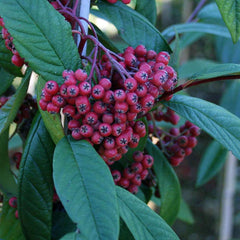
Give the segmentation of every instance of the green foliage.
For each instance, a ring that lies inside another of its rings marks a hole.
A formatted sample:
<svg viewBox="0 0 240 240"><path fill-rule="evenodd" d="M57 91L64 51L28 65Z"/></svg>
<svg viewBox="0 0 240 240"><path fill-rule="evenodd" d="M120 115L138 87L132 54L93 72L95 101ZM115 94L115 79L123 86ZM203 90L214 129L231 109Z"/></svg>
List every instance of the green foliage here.
<svg viewBox="0 0 240 240"><path fill-rule="evenodd" d="M153 49L156 51L161 51L163 50L171 52L171 50L165 39L164 39L159 31L145 18L140 14L135 11L129 7L119 2L113 5L101 1L98 4L99 9L103 15L104 14L109 21L115 25L118 30L119 34L123 39L126 42L131 46L135 47L140 44L144 44L147 49Z"/></svg>
<svg viewBox="0 0 240 240"><path fill-rule="evenodd" d="M173 231L167 224L164 220L162 220L159 216L140 200L135 197L127 191L119 187L116 187L117 191L119 207L120 215L128 227L135 239L142 240L148 239L149 240L175 240L179 239Z"/></svg>
<svg viewBox="0 0 240 240"><path fill-rule="evenodd" d="M164 102L164 104L172 109L184 117L198 126L212 136L219 142L229 150L238 158L240 158L240 131L239 129L240 119L234 115L223 108L214 104L197 98L180 95L175 95L170 102Z"/></svg>
<svg viewBox="0 0 240 240"><path fill-rule="evenodd" d="M240 34L240 11L239 13L240 1L238 0L216 0L216 2L221 13L223 19L231 34L233 42L235 43L239 40Z"/></svg>
<svg viewBox="0 0 240 240"><path fill-rule="evenodd" d="M18 111L18 110L22 103L26 95L27 90L29 81L31 75L31 71L32 70L28 69L23 79L22 80L20 85L17 90L15 94L11 96L11 97L4 105L0 110L0 134L12 123Z"/></svg>
<svg viewBox="0 0 240 240"><path fill-rule="evenodd" d="M76 70L76 68L80 66L79 57L76 46L74 43L69 23L65 21L63 16L56 11L54 9L47 1L38 0L34 1L28 0L24 1L14 0L0 0L1 5L0 14L4 19L6 27L14 39L14 43L20 54L25 59L35 72L41 75L45 80L54 80L60 83L64 82L61 77L64 69L71 69Z"/></svg>
<svg viewBox="0 0 240 240"><path fill-rule="evenodd" d="M108 168L100 156L99 156L91 145L85 141L77 141L64 137L57 145L54 153L53 170L53 174L56 190L68 214L74 223L76 222L81 234L89 239L117 239L119 232L119 217L116 192L112 177Z"/></svg>
<svg viewBox="0 0 240 240"><path fill-rule="evenodd" d="M16 218L15 215L16 208L12 208L8 203L9 199L6 195L4 198L3 207L3 209L0 216L0 238L4 240L25 240L25 237L23 236L21 227L19 219Z"/></svg>
<svg viewBox="0 0 240 240"><path fill-rule="evenodd" d="M153 156L154 160L154 171L156 175L158 182L159 191L161 196L161 202L160 215L169 225L173 224L178 214L179 209L181 200L181 191L179 182L177 177L173 169L159 148L155 145L148 139L146 146L148 153Z"/></svg>
<svg viewBox="0 0 240 240"><path fill-rule="evenodd" d="M0 96L4 94L4 93L11 85L14 78L15 77L11 74L7 72L2 68L0 68L1 83L0 90Z"/></svg>
<svg viewBox="0 0 240 240"><path fill-rule="evenodd" d="M182 199L181 198L180 206L177 218L180 220L189 224L193 224L194 222L194 218L190 209L187 203Z"/></svg>
<svg viewBox="0 0 240 240"><path fill-rule="evenodd" d="M19 183L18 204L19 213L23 232L27 239L34 239L38 240L45 239L51 239L52 209L53 190L52 169L52 160L54 148L54 145L41 118L40 114L37 114L33 122L25 145L20 167Z"/></svg>

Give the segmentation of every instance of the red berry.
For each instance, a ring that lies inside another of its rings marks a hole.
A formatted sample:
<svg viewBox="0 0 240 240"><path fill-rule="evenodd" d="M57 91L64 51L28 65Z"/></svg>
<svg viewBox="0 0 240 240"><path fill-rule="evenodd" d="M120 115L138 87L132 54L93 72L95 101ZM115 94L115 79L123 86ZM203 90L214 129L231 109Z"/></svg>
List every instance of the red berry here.
<svg viewBox="0 0 240 240"><path fill-rule="evenodd" d="M124 169L123 174L124 178L129 179L133 178L135 175L135 174L131 168L128 167Z"/></svg>
<svg viewBox="0 0 240 240"><path fill-rule="evenodd" d="M112 148L114 149L105 149L104 154L108 159L111 159L115 157L118 153L116 148Z"/></svg>
<svg viewBox="0 0 240 240"><path fill-rule="evenodd" d="M146 96L142 98L140 102L143 108L145 108L149 110L153 107L154 103L154 97L152 95L148 94Z"/></svg>
<svg viewBox="0 0 240 240"><path fill-rule="evenodd" d="M155 59L155 58L157 54L154 50L150 50L148 51L147 52L147 58L148 60L152 60Z"/></svg>
<svg viewBox="0 0 240 240"><path fill-rule="evenodd" d="M115 184L120 181L121 177L121 173L117 170L112 170L114 171L111 171L112 176Z"/></svg>
<svg viewBox="0 0 240 240"><path fill-rule="evenodd" d="M135 49L135 53L137 56L141 56L142 57L146 55L147 53L147 51L144 45L138 45Z"/></svg>
<svg viewBox="0 0 240 240"><path fill-rule="evenodd" d="M117 146L123 147L127 145L129 141L129 138L127 134L126 133L122 133L120 136L116 137L116 142Z"/></svg>
<svg viewBox="0 0 240 240"><path fill-rule="evenodd" d="M189 128L191 136L194 136L195 137L200 135L200 128L196 126L192 126L191 128L190 126L190 130Z"/></svg>
<svg viewBox="0 0 240 240"><path fill-rule="evenodd" d="M93 106L93 111L97 113L98 114L102 114L107 110L107 106L104 102L100 101L98 101L94 103Z"/></svg>
<svg viewBox="0 0 240 240"><path fill-rule="evenodd" d="M72 131L71 136L72 134L72 136L75 140L79 140L82 139L82 134L81 136L80 128L74 128Z"/></svg>
<svg viewBox="0 0 240 240"><path fill-rule="evenodd" d="M17 208L17 198L15 197L11 197L9 200L9 206L13 208Z"/></svg>
<svg viewBox="0 0 240 240"><path fill-rule="evenodd" d="M145 169L151 168L154 162L154 160L152 156L150 155L144 155L144 157L142 161L142 164Z"/></svg>
<svg viewBox="0 0 240 240"><path fill-rule="evenodd" d="M140 137L137 133L133 133L132 136L131 141L129 143L129 147L134 148L136 148L138 146L140 139Z"/></svg>
<svg viewBox="0 0 240 240"><path fill-rule="evenodd" d="M141 178L140 174L137 173L134 177L130 180L132 184L139 186L140 186L142 181L141 182Z"/></svg>
<svg viewBox="0 0 240 240"><path fill-rule="evenodd" d="M81 82L78 86L80 95L82 95L87 96L91 94L92 90L91 84L87 82Z"/></svg>
<svg viewBox="0 0 240 240"><path fill-rule="evenodd" d="M85 96L80 96L79 98L78 96L75 102L75 104L79 113L84 114L88 113L90 111L91 107L90 103L87 97Z"/></svg>
<svg viewBox="0 0 240 240"><path fill-rule="evenodd" d="M76 79L75 79L74 75L66 75L68 76L64 77L64 84L68 86L72 85L76 85L77 83Z"/></svg>
<svg viewBox="0 0 240 240"><path fill-rule="evenodd" d="M126 101L129 105L133 105L137 104L138 100L138 97L136 93L129 92L131 93L127 93L126 97Z"/></svg>
<svg viewBox="0 0 240 240"><path fill-rule="evenodd" d="M146 177L147 177L149 173L147 169L145 169L140 173L141 179L142 180L146 179Z"/></svg>
<svg viewBox="0 0 240 240"><path fill-rule="evenodd" d="M109 113L104 113L102 117L102 121L103 123L107 123L112 124L114 120L114 118L113 114Z"/></svg>
<svg viewBox="0 0 240 240"><path fill-rule="evenodd" d="M112 125L112 135L116 137L120 135L123 131L122 126L121 128L121 124L118 124L116 123Z"/></svg>
<svg viewBox="0 0 240 240"><path fill-rule="evenodd" d="M103 87L99 84L95 85L92 89L92 96L96 99L98 100L103 98L105 94L105 91Z"/></svg>
<svg viewBox="0 0 240 240"><path fill-rule="evenodd" d="M78 81L82 82L86 80L88 76L87 77L87 73L83 70L81 69L77 69L74 74L75 77Z"/></svg>
<svg viewBox="0 0 240 240"><path fill-rule="evenodd" d="M94 112L88 112L85 116L85 118L84 119L87 124L92 125L96 124L98 120L98 115Z"/></svg>
<svg viewBox="0 0 240 240"><path fill-rule="evenodd" d="M22 67L22 66L24 63L24 59L19 56L20 55L14 54L11 59L12 63L18 67Z"/></svg>
<svg viewBox="0 0 240 240"><path fill-rule="evenodd" d="M93 134L93 129L90 125L86 124L83 124L80 128L80 132L82 136L88 138L92 136Z"/></svg>
<svg viewBox="0 0 240 240"><path fill-rule="evenodd" d="M112 85L111 81L107 78L102 78L99 82L99 83L106 91L110 89Z"/></svg>
<svg viewBox="0 0 240 240"><path fill-rule="evenodd" d="M106 91L104 96L102 100L104 103L109 104L114 102L114 92L110 90L109 90L107 91Z"/></svg>
<svg viewBox="0 0 240 240"><path fill-rule="evenodd" d="M166 71L164 70L160 70L154 74L151 82L153 82L151 83L158 87L161 86L166 83L168 79L168 75Z"/></svg>
<svg viewBox="0 0 240 240"><path fill-rule="evenodd" d="M144 71L139 71L135 73L134 78L138 83L142 84L146 82L147 82L148 78L148 74Z"/></svg>
<svg viewBox="0 0 240 240"><path fill-rule="evenodd" d="M139 162L134 162L133 164L132 162L131 168L134 173L141 173L143 169L143 165Z"/></svg>
<svg viewBox="0 0 240 240"><path fill-rule="evenodd" d="M60 95L63 97L68 97L67 88L68 86L66 84L62 84L64 85L61 85L60 89L59 92L60 90Z"/></svg>
<svg viewBox="0 0 240 240"><path fill-rule="evenodd" d="M41 92L41 99L45 101L46 102L50 102L52 98L52 95L47 92L45 88L43 88Z"/></svg>
<svg viewBox="0 0 240 240"><path fill-rule="evenodd" d="M113 149L115 146L115 141L113 137L106 137L103 142L103 145L105 149Z"/></svg>
<svg viewBox="0 0 240 240"><path fill-rule="evenodd" d="M188 138L188 142L187 147L194 148L197 144L197 139L195 137L189 136Z"/></svg>
<svg viewBox="0 0 240 240"><path fill-rule="evenodd" d="M58 86L57 82L56 82L52 80L51 80L47 82L46 81L45 88L46 92L50 94L50 95L54 95L57 94L58 90L59 90L59 86Z"/></svg>
<svg viewBox="0 0 240 240"><path fill-rule="evenodd" d="M136 57L131 53L126 53L124 56L125 60L124 63L125 63L127 67L134 67L136 65L137 61Z"/></svg>
<svg viewBox="0 0 240 240"><path fill-rule="evenodd" d="M128 104L125 102L116 102L114 106L115 113L116 112L121 113L126 113L128 110Z"/></svg>
<svg viewBox="0 0 240 240"><path fill-rule="evenodd" d="M127 115L124 113L115 113L114 116L115 123L125 123L127 119Z"/></svg>
<svg viewBox="0 0 240 240"><path fill-rule="evenodd" d="M178 143L180 147L186 147L188 143L188 137L186 136L181 136L177 138L177 143Z"/></svg>
<svg viewBox="0 0 240 240"><path fill-rule="evenodd" d="M73 117L74 116L76 112L76 108L74 106L70 105L66 105L63 109L63 114L67 114L65 115Z"/></svg>
<svg viewBox="0 0 240 240"><path fill-rule="evenodd" d="M114 99L117 101L121 102L125 100L126 99L126 95L125 91L121 89L118 89L114 91Z"/></svg>
<svg viewBox="0 0 240 240"><path fill-rule="evenodd" d="M15 218L17 218L18 220L19 216L18 211L17 209L15 212Z"/></svg>
<svg viewBox="0 0 240 240"><path fill-rule="evenodd" d="M62 77L64 78L71 75L72 77L74 74L74 72L72 70L68 69L64 70L62 73Z"/></svg>
<svg viewBox="0 0 240 240"><path fill-rule="evenodd" d="M52 97L52 103L57 106L60 107L62 107L66 105L66 103L64 99L61 95L56 95Z"/></svg>
<svg viewBox="0 0 240 240"><path fill-rule="evenodd" d="M47 110L47 106L48 102L47 102L42 99L39 100L39 105L42 110L45 111Z"/></svg>
<svg viewBox="0 0 240 240"><path fill-rule="evenodd" d="M59 113L60 112L60 108L52 103L53 102L51 102L47 104L47 111L52 114Z"/></svg>
<svg viewBox="0 0 240 240"><path fill-rule="evenodd" d="M104 137L110 136L112 132L112 129L110 124L106 123L103 123L99 125L99 130L100 134Z"/></svg>
<svg viewBox="0 0 240 240"><path fill-rule="evenodd" d="M68 98L69 97L74 97L78 96L79 92L79 88L75 85L69 85L67 89Z"/></svg>
<svg viewBox="0 0 240 240"><path fill-rule="evenodd" d="M80 123L79 121L75 120L70 120L68 123L68 129L73 130L71 129L78 128L79 128L81 124Z"/></svg>
<svg viewBox="0 0 240 240"><path fill-rule="evenodd" d="M131 1L132 0L120 0L125 4L129 4Z"/></svg>
<svg viewBox="0 0 240 240"><path fill-rule="evenodd" d="M136 90L137 86L137 81L133 78L127 78L124 83L124 85L125 89L129 91L130 92L132 92Z"/></svg>
<svg viewBox="0 0 240 240"><path fill-rule="evenodd" d="M92 137L91 136L91 140L94 144L98 145L102 142L104 138L99 132L100 131L94 131Z"/></svg>
<svg viewBox="0 0 240 240"><path fill-rule="evenodd" d="M122 179L118 182L118 185L124 188L128 188L130 183L128 179L124 178L120 178Z"/></svg>

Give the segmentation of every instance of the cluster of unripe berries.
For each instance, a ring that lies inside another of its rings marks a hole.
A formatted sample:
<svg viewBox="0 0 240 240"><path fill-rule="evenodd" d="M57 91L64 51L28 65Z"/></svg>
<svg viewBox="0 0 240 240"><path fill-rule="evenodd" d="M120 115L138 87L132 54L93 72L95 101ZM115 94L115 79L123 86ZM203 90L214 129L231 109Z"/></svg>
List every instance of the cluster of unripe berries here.
<svg viewBox="0 0 240 240"><path fill-rule="evenodd" d="M125 4L128 4L132 1L130 0L121 0L121 2ZM112 4L116 3L118 0L108 0L106 1Z"/></svg>
<svg viewBox="0 0 240 240"><path fill-rule="evenodd" d="M12 197L8 200L10 201L8 202L10 207L14 208L15 210L16 208L15 215L15 216L18 220L19 217L17 207L17 198L16 197Z"/></svg>
<svg viewBox="0 0 240 240"><path fill-rule="evenodd" d="M180 126L179 128L175 127L170 128L168 132L160 128L156 127L155 126L155 130L153 125L149 125L149 132L155 137L159 138L157 145L165 155L171 164L171 165L176 166L180 164L184 159L184 158L188 156L192 153L192 149L197 145L197 137L200 133L200 128L187 120L184 125ZM169 109L164 113L155 112L154 116L156 120L161 121L161 120L168 121L175 125L178 123L179 117L175 112Z"/></svg>
<svg viewBox="0 0 240 240"><path fill-rule="evenodd" d="M5 27L4 23L3 18L0 17L0 25L2 28L2 38L5 40L5 44L6 48L10 50L13 54L12 58L11 59L12 63L18 67L22 67L24 63L24 59L20 57L20 56L13 43L13 38Z"/></svg>
<svg viewBox="0 0 240 240"><path fill-rule="evenodd" d="M141 185L143 180L145 180L149 173L149 169L153 166L154 160L152 156L144 153L140 151L136 151L133 155L133 162L131 163L121 171L117 170L113 170L111 171L115 184L120 186L126 189L132 193L135 194L139 191L138 190L139 186Z"/></svg>
<svg viewBox="0 0 240 240"><path fill-rule="evenodd" d="M15 123L20 124L25 119L32 119L35 114L37 110L37 104L36 99L33 98L31 94L27 94L21 106L20 107L14 120ZM1 96L0 99L0 109L11 97Z"/></svg>

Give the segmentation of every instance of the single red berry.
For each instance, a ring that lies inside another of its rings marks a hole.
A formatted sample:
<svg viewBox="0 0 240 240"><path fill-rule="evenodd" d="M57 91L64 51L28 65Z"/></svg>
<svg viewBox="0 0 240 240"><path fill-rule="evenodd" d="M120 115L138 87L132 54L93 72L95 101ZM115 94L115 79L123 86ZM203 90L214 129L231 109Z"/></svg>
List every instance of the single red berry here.
<svg viewBox="0 0 240 240"><path fill-rule="evenodd" d="M83 70L81 69L77 69L74 74L75 77L78 81L82 82L86 80L88 76L87 77L87 73Z"/></svg>
<svg viewBox="0 0 240 240"><path fill-rule="evenodd" d="M88 113L90 111L91 107L90 103L87 97L85 96L80 96L79 98L78 96L75 102L75 104L79 113L84 114Z"/></svg>
<svg viewBox="0 0 240 240"><path fill-rule="evenodd" d="M74 116L76 112L76 108L74 106L70 105L66 105L63 109L63 114L67 114L65 115L73 117Z"/></svg>
<svg viewBox="0 0 240 240"><path fill-rule="evenodd" d="M123 178L123 176L120 181L119 180L118 185L124 188L128 188L130 183L128 179L127 178Z"/></svg>
<svg viewBox="0 0 240 240"><path fill-rule="evenodd" d="M105 149L113 149L115 146L115 141L113 137L106 137L103 142L103 145Z"/></svg>
<svg viewBox="0 0 240 240"><path fill-rule="evenodd" d="M134 54L130 53L126 53L124 56L125 61L123 62L125 63L127 67L134 67L136 65L137 61L136 56L135 58Z"/></svg>
<svg viewBox="0 0 240 240"><path fill-rule="evenodd" d="M164 69L165 71L166 65L164 63L158 62L160 63L155 63L153 67L153 71L156 72L160 71L158 70L163 70Z"/></svg>
<svg viewBox="0 0 240 240"><path fill-rule="evenodd" d="M188 138L188 142L187 147L193 148L197 145L197 141L196 137L190 136Z"/></svg>
<svg viewBox="0 0 240 240"><path fill-rule="evenodd" d="M127 120L130 121L135 121L137 118L137 113L128 112L127 115Z"/></svg>
<svg viewBox="0 0 240 240"><path fill-rule="evenodd" d="M134 92L137 88L137 81L133 78L127 78L124 82L124 86L126 90L130 92Z"/></svg>
<svg viewBox="0 0 240 240"><path fill-rule="evenodd" d="M124 113L115 113L114 116L115 123L119 123L122 124L120 123L125 123L127 119L127 115Z"/></svg>
<svg viewBox="0 0 240 240"><path fill-rule="evenodd" d="M131 168L129 167L128 167L124 169L123 173L123 177L127 179L130 179L134 177L135 175L135 174Z"/></svg>
<svg viewBox="0 0 240 240"><path fill-rule="evenodd" d="M140 102L143 108L145 108L149 110L153 107L154 103L154 98L151 94L147 94L146 96L142 98Z"/></svg>
<svg viewBox="0 0 240 240"><path fill-rule="evenodd" d="M3 18L0 17L0 26L3 27L4 27L4 23Z"/></svg>
<svg viewBox="0 0 240 240"><path fill-rule="evenodd" d="M120 0L125 4L129 4L131 1L132 0Z"/></svg>
<svg viewBox="0 0 240 240"><path fill-rule="evenodd" d="M86 124L82 124L84 125L81 125L80 130L81 135L86 138L88 138L92 136L93 134L93 129L90 125Z"/></svg>
<svg viewBox="0 0 240 240"><path fill-rule="evenodd" d="M19 56L20 55L14 54L11 59L12 63L18 67L22 67L24 63L24 59Z"/></svg>
<svg viewBox="0 0 240 240"><path fill-rule="evenodd" d="M39 105L42 110L44 111L48 110L47 109L48 102L47 102L42 99L39 100Z"/></svg>
<svg viewBox="0 0 240 240"><path fill-rule="evenodd" d="M126 97L126 95L125 91L121 89L118 89L114 91L114 97L115 101L116 101L120 102L125 101Z"/></svg>
<svg viewBox="0 0 240 240"><path fill-rule="evenodd" d="M170 128L169 133L174 136L178 136L180 133L178 128Z"/></svg>
<svg viewBox="0 0 240 240"><path fill-rule="evenodd" d="M134 54L134 48L130 46L129 46L125 49L124 54L129 53Z"/></svg>
<svg viewBox="0 0 240 240"><path fill-rule="evenodd" d="M98 120L98 115L94 112L88 112L85 116L85 118L84 119L87 124L92 125L96 124Z"/></svg>
<svg viewBox="0 0 240 240"><path fill-rule="evenodd" d="M92 142L97 145L101 144L101 142L102 142L104 138L99 132L100 131L94 131L92 136L91 139Z"/></svg>
<svg viewBox="0 0 240 240"><path fill-rule="evenodd" d="M72 137L76 140L79 140L83 138L82 134L81 136L80 128L75 128L73 129L72 130L72 134L71 132Z"/></svg>
<svg viewBox="0 0 240 240"><path fill-rule="evenodd" d="M185 158L179 157L171 157L170 160L171 165L174 166L178 166L184 159Z"/></svg>
<svg viewBox="0 0 240 240"><path fill-rule="evenodd" d="M144 57L147 53L147 51L144 45L139 45L135 48L135 52L136 56Z"/></svg>
<svg viewBox="0 0 240 240"><path fill-rule="evenodd" d="M129 147L126 145L127 146L120 147L118 148L118 152L121 154L126 154L128 151Z"/></svg>
<svg viewBox="0 0 240 240"><path fill-rule="evenodd" d="M10 201L8 202L10 207L15 208L17 208L17 198L16 197L12 197L8 200Z"/></svg>
<svg viewBox="0 0 240 240"><path fill-rule="evenodd" d="M131 180L130 178L131 183L135 185L140 186L142 181L141 178L140 174L139 173L135 174L135 175Z"/></svg>
<svg viewBox="0 0 240 240"><path fill-rule="evenodd" d="M96 99L98 100L103 98L105 94L105 91L103 87L99 84L95 85L92 89L92 96Z"/></svg>
<svg viewBox="0 0 240 240"><path fill-rule="evenodd" d="M145 169L151 168L154 162L154 160L152 156L150 155L146 155L148 154L144 155L144 157L142 161L142 164Z"/></svg>
<svg viewBox="0 0 240 240"><path fill-rule="evenodd" d="M163 85L167 82L168 78L168 75L166 71L164 70L160 70L158 71L154 74L152 79L151 82L153 84L158 87L162 86Z"/></svg>
<svg viewBox="0 0 240 240"><path fill-rule="evenodd" d="M68 97L77 97L79 93L79 89L78 86L74 85L69 85L67 89L67 90Z"/></svg>
<svg viewBox="0 0 240 240"><path fill-rule="evenodd" d="M135 151L133 154L133 160L136 162L141 162L143 160L144 156L143 152L139 151Z"/></svg>
<svg viewBox="0 0 240 240"><path fill-rule="evenodd" d="M150 65L146 62L142 62L144 63L141 63L139 67L139 71L142 72L142 71L146 73L148 75L150 75L152 73L152 69ZM134 78L137 80L135 77Z"/></svg>
<svg viewBox="0 0 240 240"><path fill-rule="evenodd" d="M108 89L109 91L112 85L111 81L107 78L102 78L99 82L99 84L107 91Z"/></svg>
<svg viewBox="0 0 240 240"><path fill-rule="evenodd" d="M52 80L51 80L47 82L46 81L45 88L46 92L50 94L50 95L54 95L57 94L58 90L59 90L59 86L58 83Z"/></svg>
<svg viewBox="0 0 240 240"><path fill-rule="evenodd" d="M104 155L109 159L111 159L115 157L118 153L117 149L115 148L111 149L105 149L104 151Z"/></svg>
<svg viewBox="0 0 240 240"><path fill-rule="evenodd" d="M112 124L114 120L114 115L110 113L104 113L102 117L102 121L103 123L107 123Z"/></svg>
<svg viewBox="0 0 240 240"><path fill-rule="evenodd" d="M191 136L194 136L195 137L200 135L200 128L196 126L192 126L191 128L190 126L190 130L189 128Z"/></svg>
<svg viewBox="0 0 240 240"><path fill-rule="evenodd" d="M79 121L75 120L70 120L68 123L68 129L73 130L71 129L78 128L79 128L81 124L80 123Z"/></svg>
<svg viewBox="0 0 240 240"><path fill-rule="evenodd" d="M52 95L47 92L45 88L43 88L41 92L41 99L45 101L46 102L50 102L52 98Z"/></svg>
<svg viewBox="0 0 240 240"><path fill-rule="evenodd" d="M121 177L121 173L117 170L112 170L111 173L115 184L120 181Z"/></svg>
<svg viewBox="0 0 240 240"><path fill-rule="evenodd" d="M152 60L155 59L156 55L157 57L157 54L154 50L151 50L147 51L147 58L148 60Z"/></svg>
<svg viewBox="0 0 240 240"><path fill-rule="evenodd" d="M150 84L148 89L148 93L150 94L155 98L157 98L159 95L159 90L158 89L155 85L151 84Z"/></svg>
<svg viewBox="0 0 240 240"><path fill-rule="evenodd" d="M103 137L107 137L111 135L112 131L111 125L107 123L103 123L99 125L99 131L100 133Z"/></svg>
<svg viewBox="0 0 240 240"><path fill-rule="evenodd" d="M71 75L72 77L74 74L74 72L73 71L69 69L65 69L62 73L62 77L64 78Z"/></svg>
<svg viewBox="0 0 240 240"><path fill-rule="evenodd" d="M144 71L140 71L142 70L139 71L134 74L134 79L140 84L146 83L148 79L148 74Z"/></svg>
<svg viewBox="0 0 240 240"><path fill-rule="evenodd" d="M104 103L109 104L113 103L115 99L114 98L114 92L110 90L109 90L107 91L106 91L104 96L102 100Z"/></svg>
<svg viewBox="0 0 240 240"><path fill-rule="evenodd" d="M176 73L174 69L170 66L165 66L164 70L167 71L169 78L172 78Z"/></svg>
<svg viewBox="0 0 240 240"><path fill-rule="evenodd" d="M126 101L129 105L133 105L137 104L138 100L138 98L137 94L133 92L130 92L126 94Z"/></svg>
<svg viewBox="0 0 240 240"><path fill-rule="evenodd" d="M91 94L92 90L91 84L88 82L81 82L78 86L80 95L87 96L89 96Z"/></svg>
<svg viewBox="0 0 240 240"><path fill-rule="evenodd" d="M120 136L116 137L116 142L117 146L123 147L127 145L129 141L129 137L128 134L124 133L123 132Z"/></svg>
<svg viewBox="0 0 240 240"><path fill-rule="evenodd" d="M112 4L116 3L118 1L116 0L108 0L106 1Z"/></svg>
<svg viewBox="0 0 240 240"><path fill-rule="evenodd" d="M60 95L54 95L52 98L52 103L57 106L60 107L64 107L66 104L66 102L64 98Z"/></svg>
<svg viewBox="0 0 240 240"><path fill-rule="evenodd" d="M116 102L114 106L114 108L115 112L122 113L126 113L128 110L129 105L125 102Z"/></svg>
<svg viewBox="0 0 240 240"><path fill-rule="evenodd" d="M47 111L52 114L59 113L60 112L60 108L52 103L53 102L51 102L47 104Z"/></svg>
<svg viewBox="0 0 240 240"><path fill-rule="evenodd" d="M139 162L135 162L131 164L131 168L134 173L141 173L143 169L143 165Z"/></svg>
<svg viewBox="0 0 240 240"><path fill-rule="evenodd" d="M184 147L185 152L185 156L189 156L192 152L192 148L190 147L186 147L185 149Z"/></svg>
<svg viewBox="0 0 240 240"><path fill-rule="evenodd" d="M76 85L77 84L77 80L75 79L74 75L66 75L68 76L64 77L64 84L68 86L72 85Z"/></svg>
<svg viewBox="0 0 240 240"><path fill-rule="evenodd" d="M141 180L145 180L147 177L149 173L148 169L144 169L140 174L141 178Z"/></svg>
<svg viewBox="0 0 240 240"><path fill-rule="evenodd" d="M61 96L64 97L68 97L67 88L68 86L65 84L61 85L61 86L59 91Z"/></svg>
<svg viewBox="0 0 240 240"><path fill-rule="evenodd" d="M15 212L15 218L18 219L19 218L19 214L17 209Z"/></svg>
<svg viewBox="0 0 240 240"><path fill-rule="evenodd" d="M179 136L177 139L177 143L178 143L180 147L186 147L188 143L188 137L186 136Z"/></svg>
<svg viewBox="0 0 240 240"><path fill-rule="evenodd" d="M132 137L129 143L129 147L134 148L136 148L138 146L140 139L140 138L139 134L135 133L134 134L133 132Z"/></svg>
<svg viewBox="0 0 240 240"><path fill-rule="evenodd" d="M123 131L122 126L121 128L121 124L118 124L116 123L112 125L112 135L116 137L120 135Z"/></svg>

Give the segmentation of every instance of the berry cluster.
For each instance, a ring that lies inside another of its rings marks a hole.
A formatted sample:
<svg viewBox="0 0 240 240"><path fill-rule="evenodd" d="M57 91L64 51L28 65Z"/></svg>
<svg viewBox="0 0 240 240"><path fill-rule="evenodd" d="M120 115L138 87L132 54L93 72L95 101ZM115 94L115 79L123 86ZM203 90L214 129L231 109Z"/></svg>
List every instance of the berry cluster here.
<svg viewBox="0 0 240 240"><path fill-rule="evenodd" d="M126 189L132 193L135 194L138 192L138 188L141 184L143 180L145 180L148 175L149 171L149 170L152 166L154 162L154 161L153 157L140 151L136 151L133 155L133 162L126 167L122 172L122 173L118 170L113 170L111 171L115 184L120 186Z"/></svg>
<svg viewBox="0 0 240 240"><path fill-rule="evenodd" d="M8 200L10 201L8 202L10 207L15 208L13 209L17 209L17 198L16 197L12 197ZM19 215L18 217L18 210L16 210L15 212L15 216L18 220Z"/></svg>
<svg viewBox="0 0 240 240"><path fill-rule="evenodd" d="M125 4L128 4L132 1L130 0L121 0L121 2ZM108 0L106 1L112 4L116 3L118 0Z"/></svg>
<svg viewBox="0 0 240 240"><path fill-rule="evenodd" d="M13 54L12 59L11 58L12 63L18 67L22 67L24 63L24 59L20 57L20 56L13 43L13 38L5 27L3 19L0 16L0 26L2 26L2 37L5 41L5 44L6 48L10 50Z"/></svg>

